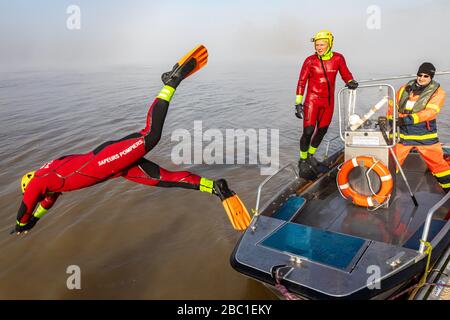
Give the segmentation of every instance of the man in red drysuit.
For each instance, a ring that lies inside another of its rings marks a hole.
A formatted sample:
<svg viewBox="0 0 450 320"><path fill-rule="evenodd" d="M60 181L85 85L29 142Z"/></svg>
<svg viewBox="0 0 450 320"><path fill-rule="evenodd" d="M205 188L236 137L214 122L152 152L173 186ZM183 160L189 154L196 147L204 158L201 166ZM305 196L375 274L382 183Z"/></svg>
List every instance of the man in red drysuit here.
<svg viewBox="0 0 450 320"><path fill-rule="evenodd" d="M354 79L346 64L345 58L342 54L332 51L333 41L334 38L331 32L324 30L317 33L312 40L315 45L315 54L310 56L305 60L301 69L296 92L296 116L301 119L303 118L303 132L300 142L300 151L299 170L301 175L308 179L313 179L315 175L312 169L317 165L314 160L313 156L327 131L332 119L334 107L334 100L335 82L338 71L349 89L356 89L359 85ZM305 90L307 84L308 90L304 103L303 98Z"/></svg>

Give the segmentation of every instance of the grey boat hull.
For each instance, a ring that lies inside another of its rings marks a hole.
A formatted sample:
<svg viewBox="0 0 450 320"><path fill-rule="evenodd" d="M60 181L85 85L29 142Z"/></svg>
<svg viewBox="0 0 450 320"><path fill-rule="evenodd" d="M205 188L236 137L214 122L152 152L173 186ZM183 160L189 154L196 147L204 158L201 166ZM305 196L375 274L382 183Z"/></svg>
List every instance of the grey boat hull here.
<svg viewBox="0 0 450 320"><path fill-rule="evenodd" d="M412 153L404 164L404 168L410 183L414 189L420 207L414 207L408 192L400 180L390 208L370 212L366 208L358 207L343 199L336 187L337 163L331 166L329 170L316 181L299 193L291 192L302 185L304 181L293 182L280 193L262 210L256 230L249 228L243 235L233 251L230 260L232 267L242 274L259 281L273 288L275 282L274 271L281 269L280 283L293 293L304 299L385 299L418 281L426 268L427 255L419 253L419 241L424 223L428 212L444 195L417 153ZM433 247L431 260L433 264L450 245L449 221L443 219L450 209L447 204L437 211L430 230L429 240ZM287 216L277 216L280 211L285 211L288 202L298 202L300 196L304 201L297 208L293 206Z"/></svg>

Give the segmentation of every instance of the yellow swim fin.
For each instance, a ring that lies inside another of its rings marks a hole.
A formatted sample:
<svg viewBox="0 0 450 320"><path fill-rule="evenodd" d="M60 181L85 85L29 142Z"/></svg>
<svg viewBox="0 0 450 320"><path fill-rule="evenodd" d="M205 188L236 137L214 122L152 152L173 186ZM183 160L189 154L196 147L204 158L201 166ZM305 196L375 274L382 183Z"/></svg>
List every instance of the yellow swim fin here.
<svg viewBox="0 0 450 320"><path fill-rule="evenodd" d="M219 196L222 202L223 206L232 225L235 230L244 231L250 225L251 219L249 214L245 206L238 196L235 192L229 189L227 183L223 178L214 182L214 193Z"/></svg>

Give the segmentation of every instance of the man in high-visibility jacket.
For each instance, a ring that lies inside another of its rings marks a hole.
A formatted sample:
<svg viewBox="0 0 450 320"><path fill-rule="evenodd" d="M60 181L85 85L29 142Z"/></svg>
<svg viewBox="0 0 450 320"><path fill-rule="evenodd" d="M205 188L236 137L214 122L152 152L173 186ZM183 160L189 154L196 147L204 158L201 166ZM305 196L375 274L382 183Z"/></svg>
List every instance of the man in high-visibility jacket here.
<svg viewBox="0 0 450 320"><path fill-rule="evenodd" d="M436 118L444 104L446 94L438 82L433 80L436 68L431 63L425 62L419 68L416 79L409 82L400 88L397 93L398 115L398 122L400 137L400 142L395 146L395 151L401 165L408 155L412 148L416 148L437 180L446 193L450 188L450 166L444 158L443 150L438 138Z"/></svg>

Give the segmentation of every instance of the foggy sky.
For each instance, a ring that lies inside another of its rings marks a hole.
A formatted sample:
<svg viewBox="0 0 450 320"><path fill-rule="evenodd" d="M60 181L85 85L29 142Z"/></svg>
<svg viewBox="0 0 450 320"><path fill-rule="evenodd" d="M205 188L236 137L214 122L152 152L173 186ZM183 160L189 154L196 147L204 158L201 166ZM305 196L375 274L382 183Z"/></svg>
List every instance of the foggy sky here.
<svg viewBox="0 0 450 320"><path fill-rule="evenodd" d="M313 50L310 39L314 33L322 29L330 29L335 35L334 50L343 53L353 68L389 74L404 73L413 73L422 61L432 61L439 70L450 69L448 53L450 48L448 37L450 14L450 2L444 0L400 1L305 1L277 0L263 1L210 1L202 0L180 1L167 1L71 0L12 1L0 0L0 67L16 68L31 67L91 66L117 64L150 64L166 61L200 43L205 44L216 63L234 61L292 59L300 64ZM73 3L81 8L81 30L72 31L66 29L67 7ZM366 11L370 5L377 5L381 10L381 30L369 30L366 25L369 16Z"/></svg>

